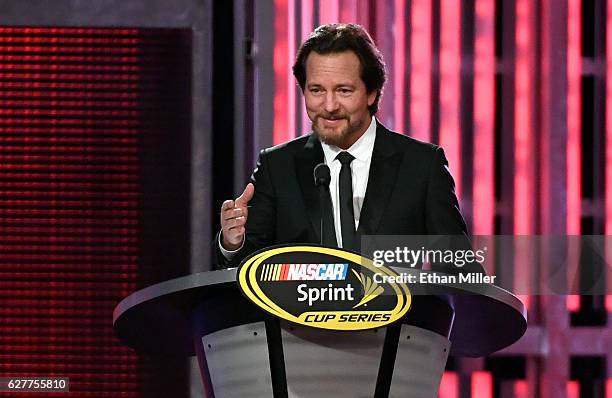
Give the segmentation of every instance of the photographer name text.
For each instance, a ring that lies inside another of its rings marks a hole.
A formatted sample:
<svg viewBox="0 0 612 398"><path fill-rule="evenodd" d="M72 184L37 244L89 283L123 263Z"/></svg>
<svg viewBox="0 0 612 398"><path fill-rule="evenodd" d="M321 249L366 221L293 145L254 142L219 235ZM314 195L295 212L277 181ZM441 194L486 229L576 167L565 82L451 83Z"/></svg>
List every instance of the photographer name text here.
<svg viewBox="0 0 612 398"><path fill-rule="evenodd" d="M431 273L425 273L415 274L401 273L397 276L393 276L376 273L374 276L374 282L379 283L388 283L393 284L397 283L420 284L494 284L496 277L495 275L486 275L479 273L467 273L455 275L451 275Z"/></svg>

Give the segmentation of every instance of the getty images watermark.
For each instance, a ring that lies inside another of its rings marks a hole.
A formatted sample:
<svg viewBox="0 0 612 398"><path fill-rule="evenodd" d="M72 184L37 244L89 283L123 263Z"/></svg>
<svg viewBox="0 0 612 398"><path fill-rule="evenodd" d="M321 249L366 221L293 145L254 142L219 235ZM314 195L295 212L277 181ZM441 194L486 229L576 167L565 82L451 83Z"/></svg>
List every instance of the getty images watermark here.
<svg viewBox="0 0 612 398"><path fill-rule="evenodd" d="M481 264L486 262L485 255L487 251L487 247L475 250L471 249L462 250L458 249L453 250L449 249L444 250L440 249L428 249L423 246L417 249L405 246L397 247L392 250L374 250L372 254L373 263L377 266L381 266L385 264L401 264L412 268L417 267L421 264L446 264L460 269L467 264L476 262Z"/></svg>
<svg viewBox="0 0 612 398"><path fill-rule="evenodd" d="M446 235L411 236L399 235L362 236L361 252L377 266L384 265L394 267L399 275L395 281L399 283L422 284L494 284L518 294L543 295L599 295L612 294L612 236L594 235L569 236L549 235L492 235L482 236ZM380 274L378 282L394 283L390 278ZM422 269L430 271L423 274Z"/></svg>

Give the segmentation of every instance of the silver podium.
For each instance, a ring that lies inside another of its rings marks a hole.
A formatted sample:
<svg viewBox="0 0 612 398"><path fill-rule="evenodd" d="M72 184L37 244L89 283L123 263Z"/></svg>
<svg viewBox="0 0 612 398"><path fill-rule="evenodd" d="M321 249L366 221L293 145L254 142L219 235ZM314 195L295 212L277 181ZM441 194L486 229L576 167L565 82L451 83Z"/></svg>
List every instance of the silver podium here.
<svg viewBox="0 0 612 398"><path fill-rule="evenodd" d="M139 352L197 355L207 397L297 397L388 397L435 398L448 355L474 357L488 355L517 341L525 332L527 325L525 307L514 295L494 285L471 285L465 286L429 285L425 287L414 287L411 310L400 321L383 328L363 331L334 331L312 328L283 321L259 309L241 294L236 283L236 269L199 273L163 282L135 292L118 304L113 315L114 331L122 341ZM427 271L401 269L401 272L419 273Z"/></svg>

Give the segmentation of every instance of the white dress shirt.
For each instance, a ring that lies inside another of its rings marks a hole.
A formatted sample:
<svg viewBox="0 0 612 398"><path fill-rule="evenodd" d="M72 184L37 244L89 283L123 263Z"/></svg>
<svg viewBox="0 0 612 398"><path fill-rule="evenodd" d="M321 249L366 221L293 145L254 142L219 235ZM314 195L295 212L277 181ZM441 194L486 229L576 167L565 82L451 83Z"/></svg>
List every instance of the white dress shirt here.
<svg viewBox="0 0 612 398"><path fill-rule="evenodd" d="M360 214L365 196L376 133L376 122L373 116L370 125L362 136L350 147L346 150L355 158L351 163L353 202L353 208L355 220L355 230L359 225ZM330 191L333 209L333 216L338 246L342 247L342 238L340 217L338 180L341 167L341 162L335 158L343 150L337 147L321 142L324 154L325 162L329 167L331 172Z"/></svg>

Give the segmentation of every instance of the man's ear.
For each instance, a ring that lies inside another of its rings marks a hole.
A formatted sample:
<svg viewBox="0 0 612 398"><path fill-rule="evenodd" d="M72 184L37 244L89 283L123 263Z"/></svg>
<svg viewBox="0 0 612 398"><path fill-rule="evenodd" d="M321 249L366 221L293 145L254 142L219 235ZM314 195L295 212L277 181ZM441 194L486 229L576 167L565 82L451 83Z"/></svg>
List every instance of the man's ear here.
<svg viewBox="0 0 612 398"><path fill-rule="evenodd" d="M368 93L368 98L367 100L368 106L371 106L374 102L378 94L378 91L376 90L374 90L370 93Z"/></svg>

